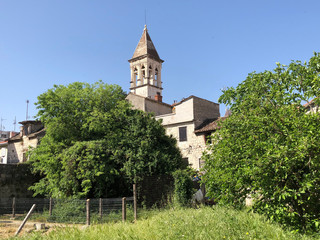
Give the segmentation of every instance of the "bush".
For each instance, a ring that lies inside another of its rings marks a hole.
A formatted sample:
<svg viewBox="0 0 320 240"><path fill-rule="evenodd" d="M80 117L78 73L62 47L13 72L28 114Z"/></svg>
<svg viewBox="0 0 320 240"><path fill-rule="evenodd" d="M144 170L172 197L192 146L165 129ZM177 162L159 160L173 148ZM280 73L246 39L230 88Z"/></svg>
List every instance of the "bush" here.
<svg viewBox="0 0 320 240"><path fill-rule="evenodd" d="M193 192L193 184L192 180L187 171L188 170L178 170L173 173L175 189L174 190L174 198L176 203L180 206L187 206L190 204L194 190Z"/></svg>
<svg viewBox="0 0 320 240"><path fill-rule="evenodd" d="M52 216L49 217L48 221L57 222L67 222L78 223L82 223L86 221L86 202L85 200L75 199L65 199L61 200L55 200L54 202L54 206L52 212Z"/></svg>

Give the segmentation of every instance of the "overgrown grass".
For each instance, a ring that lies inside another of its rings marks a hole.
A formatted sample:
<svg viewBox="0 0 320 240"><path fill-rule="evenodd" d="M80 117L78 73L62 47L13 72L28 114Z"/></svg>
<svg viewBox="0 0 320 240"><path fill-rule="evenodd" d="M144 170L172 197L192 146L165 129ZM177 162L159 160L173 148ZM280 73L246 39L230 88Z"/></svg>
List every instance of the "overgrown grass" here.
<svg viewBox="0 0 320 240"><path fill-rule="evenodd" d="M128 222L124 223L119 222L115 223L96 225L92 225L88 228L82 229L78 227L59 229L53 231L48 234L40 233L33 233L20 238L23 239L53 239L57 240L82 239L139 239L143 240L158 239L235 239L290 239L290 240L299 239L305 240L310 239L316 239L320 236L308 236L292 233L283 229L278 225L270 223L261 216L243 211L238 211L222 207L203 207L199 209L183 209L153 210L143 216L135 223Z"/></svg>
<svg viewBox="0 0 320 240"><path fill-rule="evenodd" d="M71 224L86 224L86 213L85 209L69 208L62 207L64 208L55 208L51 217L48 211L38 212L33 213L29 219L29 221L40 222L58 223ZM91 223L95 224L122 221L122 213L121 209L117 210L111 210L103 212L102 219L99 215L97 211L91 211L90 215ZM127 219L129 222L134 220L133 206L127 204L126 213ZM27 213L23 214L16 215L15 220L20 220L22 221L25 217ZM12 215L7 215L5 216L0 216L4 219L9 219ZM144 209L143 214L149 214Z"/></svg>

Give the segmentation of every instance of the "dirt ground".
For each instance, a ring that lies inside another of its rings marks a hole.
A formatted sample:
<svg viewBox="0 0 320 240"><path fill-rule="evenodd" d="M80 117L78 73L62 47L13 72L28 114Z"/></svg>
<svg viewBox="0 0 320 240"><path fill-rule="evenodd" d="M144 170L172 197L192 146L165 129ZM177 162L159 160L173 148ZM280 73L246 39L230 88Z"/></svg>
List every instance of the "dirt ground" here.
<svg viewBox="0 0 320 240"><path fill-rule="evenodd" d="M19 220L1 219L0 220L0 238L1 240L9 238L14 236L17 230L22 222L22 220L18 221ZM19 236L29 233L33 231L36 231L35 226L35 224L40 222L27 222L24 226L22 231L19 234ZM40 231L47 232L51 231L55 228L58 227L75 226L71 224L46 223L44 223L46 228ZM82 226L84 225L80 225L78 226Z"/></svg>
<svg viewBox="0 0 320 240"><path fill-rule="evenodd" d="M13 237L15 233L20 225L22 221L6 220L0 220L0 239L6 239L10 237ZM19 233L22 235L31 231L35 229L33 224L27 222L24 227L23 230Z"/></svg>

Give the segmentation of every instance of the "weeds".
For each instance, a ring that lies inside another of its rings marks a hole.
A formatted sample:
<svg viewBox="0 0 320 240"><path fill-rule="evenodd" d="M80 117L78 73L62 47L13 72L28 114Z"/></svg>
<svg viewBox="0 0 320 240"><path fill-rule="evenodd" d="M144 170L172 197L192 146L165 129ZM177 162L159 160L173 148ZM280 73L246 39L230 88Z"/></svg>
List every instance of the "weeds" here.
<svg viewBox="0 0 320 240"><path fill-rule="evenodd" d="M140 213L143 216L135 224L128 222L124 223L120 222L114 223L93 225L86 229L76 228L66 228L53 231L48 234L34 233L20 239L53 239L57 240L88 239L139 239L143 240L156 239L248 239L288 239L292 240L299 239L306 240L315 239L320 236L312 236L302 235L282 229L279 225L271 223L261 216L257 214L217 206L213 208L207 207L202 207L198 209L173 209L144 211Z"/></svg>

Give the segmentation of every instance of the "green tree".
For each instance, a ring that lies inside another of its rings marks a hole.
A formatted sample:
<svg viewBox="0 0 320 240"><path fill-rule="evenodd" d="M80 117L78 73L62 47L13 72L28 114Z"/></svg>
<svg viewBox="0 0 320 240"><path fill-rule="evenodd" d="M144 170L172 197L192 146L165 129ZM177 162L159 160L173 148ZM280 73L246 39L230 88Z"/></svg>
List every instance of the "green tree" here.
<svg viewBox="0 0 320 240"><path fill-rule="evenodd" d="M56 197L66 197L70 196L81 197L98 197L103 196L107 190L109 197L115 189L115 185L118 189L125 188L127 182L137 181L147 175L171 173L181 166L181 157L174 138L167 136L160 122L155 120L152 114L132 109L130 105L125 99L125 94L119 86L105 84L101 81L91 85L84 83L75 82L67 86L57 86L40 95L36 104L39 110L38 117L45 124L46 133L39 146L30 153L30 158L34 171L42 174L43 178L31 188L36 193Z"/></svg>
<svg viewBox="0 0 320 240"><path fill-rule="evenodd" d="M320 55L316 52L308 63L292 62L287 66L278 64L274 71L267 71L260 73L253 72L240 84L235 88L226 89L218 102L231 106L232 115L222 123L222 127L212 138L213 145L208 146L208 151L204 153L206 173L204 177L209 195L217 200L222 204L231 204L238 207L243 205L246 197L250 195L254 198L253 209L265 214L275 221L292 226L301 230L319 230L320 208L320 141L320 118L319 113L311 113L304 104L314 97L314 105L319 105L320 85Z"/></svg>

